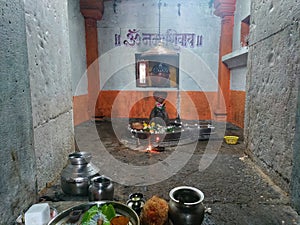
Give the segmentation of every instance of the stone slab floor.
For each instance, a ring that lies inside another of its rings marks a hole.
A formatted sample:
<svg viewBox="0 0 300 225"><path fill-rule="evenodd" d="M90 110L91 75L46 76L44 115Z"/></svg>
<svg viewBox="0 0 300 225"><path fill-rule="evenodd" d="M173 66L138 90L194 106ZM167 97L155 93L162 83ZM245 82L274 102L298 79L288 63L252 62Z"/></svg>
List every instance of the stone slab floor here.
<svg viewBox="0 0 300 225"><path fill-rule="evenodd" d="M155 194L169 201L168 192L176 186L188 185L200 189L205 195L204 206L211 209L211 213L206 213L203 225L277 225L281 224L290 225L300 224L299 215L290 207L288 195L277 186L254 165L244 153L245 148L241 140L237 145L228 145L219 139L211 140L203 140L182 146L176 154L176 147L166 147L162 152L152 152L146 151L144 146L135 145L135 149L121 139L130 137L125 134L128 130L119 132L108 121L100 121L96 122L87 122L75 128L75 133L77 145L77 150L91 152L93 164L100 168L100 173L106 175L108 174L118 178L114 179L115 192L114 196L115 200L125 203L132 192L142 192L146 200ZM41 196L60 212L69 207L88 201L88 197L67 196L62 192L59 180L43 192ZM169 173L162 169L160 173L155 170L161 165L174 170ZM200 162L209 162L206 169L199 169ZM153 171L142 171L150 165L155 165ZM160 179L166 173L168 177L156 183L155 178ZM148 184L141 184L140 176L145 176L144 178ZM186 163L181 162L177 157L171 157L175 154L183 161L190 156ZM131 171L132 166L141 170ZM113 156L115 160L110 159L108 155Z"/></svg>

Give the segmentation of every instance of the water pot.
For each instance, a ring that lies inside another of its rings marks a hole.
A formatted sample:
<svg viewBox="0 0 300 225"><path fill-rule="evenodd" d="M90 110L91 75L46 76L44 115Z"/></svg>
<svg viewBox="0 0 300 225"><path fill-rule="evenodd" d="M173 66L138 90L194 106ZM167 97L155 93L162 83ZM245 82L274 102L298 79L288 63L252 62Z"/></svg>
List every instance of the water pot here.
<svg viewBox="0 0 300 225"><path fill-rule="evenodd" d="M204 195L201 191L196 188L187 186L181 186L172 189L169 193L170 200L169 203L169 217L174 225L201 225L204 219L205 208L202 202L204 199Z"/></svg>
<svg viewBox="0 0 300 225"><path fill-rule="evenodd" d="M94 177L99 175L99 169L90 162L92 157L90 153L84 152L76 152L69 155L69 164L63 170L61 174L61 187L64 193L72 195L88 196L88 190L90 179Z"/></svg>
<svg viewBox="0 0 300 225"><path fill-rule="evenodd" d="M107 177L102 175L103 176L97 176L92 178L90 183L88 191L89 193L89 201L109 200L113 200L114 191L114 187L112 182L110 178Z"/></svg>

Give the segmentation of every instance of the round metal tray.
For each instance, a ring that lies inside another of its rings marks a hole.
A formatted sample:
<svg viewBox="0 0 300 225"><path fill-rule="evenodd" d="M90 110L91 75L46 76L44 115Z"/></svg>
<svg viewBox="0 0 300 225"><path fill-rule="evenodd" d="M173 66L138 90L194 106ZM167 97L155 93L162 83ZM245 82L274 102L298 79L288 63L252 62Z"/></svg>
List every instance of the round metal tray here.
<svg viewBox="0 0 300 225"><path fill-rule="evenodd" d="M83 213L89 209L93 206L97 205L98 207L103 205L106 204L112 204L114 207L117 215L122 215L128 217L131 221L127 224L130 225L140 225L140 221L138 215L129 207L125 204L119 202L111 201L101 201L97 202L90 202L78 205L70 208L60 213L47 224L50 225L56 225L73 224L71 223L65 223L69 220L69 216L72 211L77 210L81 210L84 212ZM75 222L74 225L79 223Z"/></svg>

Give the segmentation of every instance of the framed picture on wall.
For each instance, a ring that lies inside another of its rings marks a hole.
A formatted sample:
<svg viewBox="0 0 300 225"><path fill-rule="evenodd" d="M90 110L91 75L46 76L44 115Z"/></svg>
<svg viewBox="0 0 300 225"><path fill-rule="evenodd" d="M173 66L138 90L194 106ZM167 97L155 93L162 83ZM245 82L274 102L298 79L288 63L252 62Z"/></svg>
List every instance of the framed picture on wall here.
<svg viewBox="0 0 300 225"><path fill-rule="evenodd" d="M179 67L178 69L179 61L179 55L161 55L151 56L146 58L141 56L138 52L135 56L136 62L136 87L154 87L173 88L177 88L179 84Z"/></svg>
<svg viewBox="0 0 300 225"><path fill-rule="evenodd" d="M149 69L149 61L143 60L139 60L141 61L136 62L136 82L137 86L142 87L144 87L148 86L149 72L148 67Z"/></svg>

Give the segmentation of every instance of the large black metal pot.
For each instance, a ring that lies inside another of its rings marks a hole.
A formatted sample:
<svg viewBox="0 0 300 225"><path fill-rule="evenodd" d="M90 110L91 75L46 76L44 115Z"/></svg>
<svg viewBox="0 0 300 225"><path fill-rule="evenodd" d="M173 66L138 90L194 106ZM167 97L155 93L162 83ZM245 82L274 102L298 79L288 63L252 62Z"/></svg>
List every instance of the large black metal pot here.
<svg viewBox="0 0 300 225"><path fill-rule="evenodd" d="M201 225L204 219L205 208L202 202L204 199L204 194L198 189L193 187L185 186L181 186L173 189L169 192L170 201L169 202L169 217L174 225Z"/></svg>

